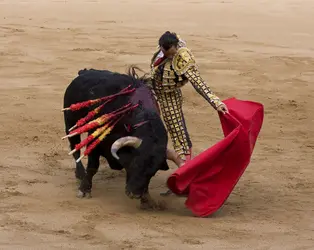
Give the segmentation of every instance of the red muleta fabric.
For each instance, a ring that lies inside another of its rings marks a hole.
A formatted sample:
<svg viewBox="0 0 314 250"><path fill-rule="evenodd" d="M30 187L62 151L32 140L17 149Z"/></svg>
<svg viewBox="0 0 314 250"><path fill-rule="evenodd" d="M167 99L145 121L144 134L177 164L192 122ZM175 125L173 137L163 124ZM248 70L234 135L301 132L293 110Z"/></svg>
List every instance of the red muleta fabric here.
<svg viewBox="0 0 314 250"><path fill-rule="evenodd" d="M229 110L229 114L224 115L219 113L220 120L224 136L222 140L198 155L183 166L175 171L167 180L167 185L172 192L179 195L188 195L185 205L197 216L201 217L205 217L217 211L224 203L227 199L248 165L250 161L257 138L261 129L264 117L264 108L262 104L256 102L239 100L235 98L231 98L224 101Z"/></svg>

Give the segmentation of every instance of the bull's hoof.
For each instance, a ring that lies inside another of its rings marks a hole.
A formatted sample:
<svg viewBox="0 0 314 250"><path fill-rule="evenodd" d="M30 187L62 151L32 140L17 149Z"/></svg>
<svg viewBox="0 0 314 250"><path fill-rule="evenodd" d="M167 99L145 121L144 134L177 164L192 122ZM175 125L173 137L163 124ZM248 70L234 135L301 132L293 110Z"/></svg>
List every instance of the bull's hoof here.
<svg viewBox="0 0 314 250"><path fill-rule="evenodd" d="M78 190L77 197L78 198L85 198L83 197L90 199L88 198L92 198L91 192L83 192L80 190Z"/></svg>
<svg viewBox="0 0 314 250"><path fill-rule="evenodd" d="M157 204L156 203L148 202L141 202L140 207L140 209L145 210L155 210Z"/></svg>
<svg viewBox="0 0 314 250"><path fill-rule="evenodd" d="M92 183L85 177L80 183L80 185L78 189L79 190L77 196L80 198L86 197L87 198L91 198Z"/></svg>
<svg viewBox="0 0 314 250"><path fill-rule="evenodd" d="M76 197L79 198L83 198L85 196L85 192L84 194L83 192L79 190L77 193Z"/></svg>
<svg viewBox="0 0 314 250"><path fill-rule="evenodd" d="M141 201L140 208L140 209L145 210L155 210L153 211L160 210L158 211L166 210L166 203L164 201L160 201L156 202L152 200L147 200L149 201Z"/></svg>

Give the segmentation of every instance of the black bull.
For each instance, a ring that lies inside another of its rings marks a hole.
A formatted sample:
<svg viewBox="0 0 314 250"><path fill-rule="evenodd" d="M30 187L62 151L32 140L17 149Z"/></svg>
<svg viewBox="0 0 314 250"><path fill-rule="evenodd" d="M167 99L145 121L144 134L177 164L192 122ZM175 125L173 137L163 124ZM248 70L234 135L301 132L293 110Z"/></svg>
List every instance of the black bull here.
<svg viewBox="0 0 314 250"><path fill-rule="evenodd" d="M78 76L70 83L65 92L64 99L64 108L68 107L73 104L115 94L130 85L136 89L132 94L117 96L112 102L106 103L99 115L112 112L131 102L132 104L139 104L139 106L131 112L125 115L115 126L111 132L88 156L88 161L86 171L81 161L76 163L75 177L81 180L78 193L78 197L91 196L92 184L93 176L97 173L100 162L100 156L106 158L110 168L116 170L126 169L126 181L125 192L128 197L147 201L149 194L148 188L151 178L155 175L158 170L169 170L167 159L174 161L178 166L177 157L173 155L173 151L167 150L168 137L167 132L162 121L154 98L150 89L146 86L144 82L129 71L129 74L122 74L104 70L85 69L79 71ZM79 119L86 116L94 107L90 107L75 111L65 111L64 115L66 135L69 135L69 129L74 126ZM75 148L75 145L81 142L80 134L69 138L71 151ZM76 161L80 158L81 151L77 151L72 155Z"/></svg>

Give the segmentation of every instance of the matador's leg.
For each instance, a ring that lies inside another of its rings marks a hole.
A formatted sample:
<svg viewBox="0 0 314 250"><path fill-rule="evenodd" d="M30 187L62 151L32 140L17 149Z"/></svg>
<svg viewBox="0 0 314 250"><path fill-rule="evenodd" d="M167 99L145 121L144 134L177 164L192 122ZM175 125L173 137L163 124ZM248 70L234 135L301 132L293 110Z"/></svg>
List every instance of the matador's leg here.
<svg viewBox="0 0 314 250"><path fill-rule="evenodd" d="M186 125L182 108L183 99L182 97L182 93L180 89L175 90L170 92L157 91L155 92L166 127L170 135L175 152L180 156L185 155L188 161L191 157L191 153L192 143L189 136ZM163 196L168 196L173 192L170 190L168 190L159 194Z"/></svg>
<svg viewBox="0 0 314 250"><path fill-rule="evenodd" d="M174 149L179 156L185 155L187 159L191 157L191 153L192 143L189 136L186 125L182 108L183 99L182 97L182 93L180 89L176 89L169 92L156 91L156 94L163 118L167 129L170 135Z"/></svg>

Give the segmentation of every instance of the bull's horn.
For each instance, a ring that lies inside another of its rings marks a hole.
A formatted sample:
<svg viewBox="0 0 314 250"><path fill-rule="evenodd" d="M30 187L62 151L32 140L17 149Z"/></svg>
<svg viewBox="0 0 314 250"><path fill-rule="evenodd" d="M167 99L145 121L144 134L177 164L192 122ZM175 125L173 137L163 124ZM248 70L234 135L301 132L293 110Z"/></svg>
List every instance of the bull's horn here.
<svg viewBox="0 0 314 250"><path fill-rule="evenodd" d="M131 136L127 136L118 139L112 144L111 149L111 153L113 156L114 157L119 160L117 153L118 150L125 146L131 146L135 148L137 148L141 145L142 141L140 138Z"/></svg>

